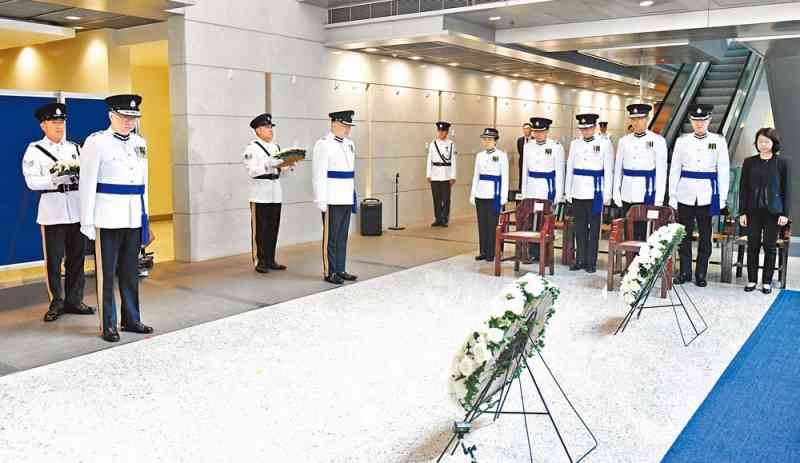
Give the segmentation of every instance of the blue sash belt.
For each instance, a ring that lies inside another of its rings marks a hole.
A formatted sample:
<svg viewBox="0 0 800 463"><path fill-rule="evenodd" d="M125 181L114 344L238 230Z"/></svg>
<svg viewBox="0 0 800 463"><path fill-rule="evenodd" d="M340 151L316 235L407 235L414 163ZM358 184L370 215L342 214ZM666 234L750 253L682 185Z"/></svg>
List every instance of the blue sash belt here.
<svg viewBox="0 0 800 463"><path fill-rule="evenodd" d="M535 172L529 170L528 173L529 178L534 178L543 179L547 180L548 194L548 199L551 203L554 201L556 192L555 185L556 173L555 171L545 172Z"/></svg>
<svg viewBox="0 0 800 463"><path fill-rule="evenodd" d="M645 178L645 188L644 203L648 205L654 205L656 192L655 193L656 169L648 170L643 170L623 169L623 176L634 177L641 177Z"/></svg>
<svg viewBox="0 0 800 463"><path fill-rule="evenodd" d="M332 179L355 179L354 171L327 171L327 178ZM356 214L358 209L357 202L357 196L354 181L353 196L353 202L351 210L353 214Z"/></svg>
<svg viewBox="0 0 800 463"><path fill-rule="evenodd" d="M719 215L720 211L720 200L718 180L718 172L699 172L682 170L681 174L681 178L698 179L705 179L710 181L712 190L710 215Z"/></svg>
<svg viewBox="0 0 800 463"><path fill-rule="evenodd" d="M598 214L602 213L603 207L603 188L604 170L574 169L572 175L593 177L594 181L594 192L592 212Z"/></svg>
<svg viewBox="0 0 800 463"><path fill-rule="evenodd" d="M494 183L494 210L495 214L499 214L501 209L501 187L502 177L498 175L479 174L479 180L484 181L490 181Z"/></svg>
<svg viewBox="0 0 800 463"><path fill-rule="evenodd" d="M140 196L142 214L141 212L141 245L144 246L148 244L150 236L149 227L149 219L146 210L144 198L145 189L145 185L127 185L117 184L97 183L97 193L117 195L136 195Z"/></svg>

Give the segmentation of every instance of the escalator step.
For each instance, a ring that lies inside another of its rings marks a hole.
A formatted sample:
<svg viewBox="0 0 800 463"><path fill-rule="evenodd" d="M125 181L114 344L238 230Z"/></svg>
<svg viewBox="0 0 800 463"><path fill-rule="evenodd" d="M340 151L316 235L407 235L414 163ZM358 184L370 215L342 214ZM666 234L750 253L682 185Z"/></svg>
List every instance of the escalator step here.
<svg viewBox="0 0 800 463"><path fill-rule="evenodd" d="M712 105L716 107L726 105L730 102L730 96L700 96L695 99L695 103L700 104L707 104Z"/></svg>
<svg viewBox="0 0 800 463"><path fill-rule="evenodd" d="M713 87L704 87L699 90L699 97L726 97L730 98L735 92L735 88L731 87L719 87L721 88Z"/></svg>
<svg viewBox="0 0 800 463"><path fill-rule="evenodd" d="M734 57L725 57L720 60L716 64L724 65L731 64L738 64L745 65L747 61L747 56L738 56Z"/></svg>
<svg viewBox="0 0 800 463"><path fill-rule="evenodd" d="M744 64L712 64L710 67L709 72L732 72L741 73L745 66Z"/></svg>
<svg viewBox="0 0 800 463"><path fill-rule="evenodd" d="M740 72L716 72L710 70L706 76L706 80L733 80L738 82L738 79L740 75Z"/></svg>
<svg viewBox="0 0 800 463"><path fill-rule="evenodd" d="M736 86L738 82L738 75L736 79L728 79L730 80L721 79L715 80L707 78L703 81L702 88L722 88L729 89L734 92Z"/></svg>

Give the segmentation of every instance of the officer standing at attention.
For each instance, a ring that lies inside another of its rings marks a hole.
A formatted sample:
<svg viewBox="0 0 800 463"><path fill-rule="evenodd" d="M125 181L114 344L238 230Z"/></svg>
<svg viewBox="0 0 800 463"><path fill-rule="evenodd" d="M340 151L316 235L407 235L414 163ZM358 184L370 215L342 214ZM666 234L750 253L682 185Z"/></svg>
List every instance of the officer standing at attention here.
<svg viewBox="0 0 800 463"><path fill-rule="evenodd" d="M61 314L68 313L87 315L94 315L94 310L83 303L85 277L84 272L84 259L86 242L80 231L80 200L78 194L78 175L61 175L57 172L51 173L51 169L57 164L66 162L79 163L80 151L78 145L65 139L66 105L59 103L52 103L36 109L35 115L45 136L40 140L29 145L23 157L22 169L28 189L41 193L38 209L37 223L40 225L44 252L46 282L49 296L49 308L44 317L45 322L55 321ZM62 261L65 261L65 291L62 291L61 274Z"/></svg>
<svg viewBox="0 0 800 463"><path fill-rule="evenodd" d="M450 122L440 121L436 123L437 133L436 138L429 144L428 152L426 176L431 185L433 199L435 220L431 227L448 227L451 199L451 189L456 180L456 150L455 143L448 138L450 126Z"/></svg>
<svg viewBox="0 0 800 463"><path fill-rule="evenodd" d="M653 107L646 104L632 104L626 107L633 129L633 133L626 135L619 141L615 163L613 199L617 207L622 207L624 218L632 206L641 204L663 206L667 179L667 146L664 137L647 130L648 116ZM646 223L635 223L634 230L635 237L630 239L644 240L646 235Z"/></svg>
<svg viewBox="0 0 800 463"><path fill-rule="evenodd" d="M572 141L567 164L565 194L566 200L572 202L573 207L576 243L576 261L569 269L575 271L583 268L588 273L595 273L597 260L601 221L603 206L611 203L614 155L611 143L595 136L597 114L581 114L576 116L582 137Z"/></svg>
<svg viewBox="0 0 800 463"><path fill-rule="evenodd" d="M524 161L524 150L526 145L532 141L532 135L531 137L532 127L529 122L525 122L522 127L523 136L517 139L518 165L518 172L519 176L518 185L518 191L522 190L523 179L525 178L525 173L523 165Z"/></svg>
<svg viewBox="0 0 800 463"><path fill-rule="evenodd" d="M712 105L696 104L689 107L689 116L694 133L682 135L676 142L673 153L669 179L670 206L678 209L678 222L686 227L686 236L679 247L680 261L680 274L674 279L678 285L692 280L692 235L696 221L699 232L698 251L695 273L695 285L705 288L708 263L712 249L712 217L720 214L725 209L729 186L729 157L726 139L720 135L708 132L713 109Z"/></svg>
<svg viewBox="0 0 800 463"><path fill-rule="evenodd" d="M597 134L598 138L604 139L608 141L613 144L613 140L612 136L608 133L608 122L606 121L600 121L598 125L599 125L599 133Z"/></svg>
<svg viewBox="0 0 800 463"><path fill-rule="evenodd" d="M322 213L323 227L323 260L324 280L333 284L340 285L347 281L355 281L357 277L345 271L348 234L351 214L357 214L357 204L355 180L355 145L349 137L353 124L354 111L349 110L330 113L331 125L331 132L316 142L313 150L312 167L314 202Z"/></svg>
<svg viewBox="0 0 800 463"><path fill-rule="evenodd" d="M474 172L470 196L470 203L475 206L478 220L480 251L475 260L495 261L495 234L502 206L507 202L509 187L509 165L507 153L496 148L499 132L494 128L486 128L481 135L481 144L484 150L476 154Z"/></svg>
<svg viewBox="0 0 800 463"><path fill-rule="evenodd" d="M550 201L554 210L556 205L563 201L565 168L565 150L559 141L548 138L549 130L553 120L545 118L535 117L529 120L532 127L534 142L525 144L523 166L523 179L521 193L523 198L530 198L546 200ZM538 259L539 246L530 246L532 252L531 256L534 260Z"/></svg>
<svg viewBox="0 0 800 463"><path fill-rule="evenodd" d="M294 163L287 163L271 156L280 152L280 146L273 142L275 125L270 114L261 114L250 121L250 126L255 132L256 138L244 149L243 162L247 169L250 179L249 197L251 212L251 252L256 272L267 273L271 270L285 270L286 266L277 263L275 258L278 233L280 224L282 201L282 191L279 178L282 170L290 168Z"/></svg>
<svg viewBox="0 0 800 463"><path fill-rule="evenodd" d="M98 294L98 305L101 322L102 338L109 342L117 342L120 338L117 328L117 315L114 293L114 279L118 278L121 301L121 331L145 334L153 333L153 329L140 321L139 286L137 265L140 246L150 242L147 202L148 163L146 142L143 138L132 132L141 116L140 107L143 98L137 95L115 95L105 99L109 109L110 126L107 130L94 133L86 140L82 157L80 183L81 215L81 232L89 238L95 240L95 252Z"/></svg>

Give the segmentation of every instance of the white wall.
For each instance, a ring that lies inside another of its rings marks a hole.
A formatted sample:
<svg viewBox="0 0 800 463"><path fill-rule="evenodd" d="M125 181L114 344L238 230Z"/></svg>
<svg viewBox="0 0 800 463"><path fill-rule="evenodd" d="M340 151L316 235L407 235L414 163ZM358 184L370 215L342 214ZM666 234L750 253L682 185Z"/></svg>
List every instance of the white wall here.
<svg viewBox="0 0 800 463"><path fill-rule="evenodd" d="M334 110L355 109L358 126L352 131L357 150L357 179L360 197L367 195L384 200L384 227L392 224L394 215L393 188L394 174L401 173L400 221L405 224L430 220L433 211L425 175L425 144L434 136L434 122L440 118L453 122L453 134L461 156L453 207L453 215L473 214L467 198L474 154L478 149L478 135L484 127L497 125L501 132L501 147L513 154L512 161L516 166L515 140L520 134L520 125L534 114L554 118L553 136L565 143L575 135L574 115L585 111L598 112L610 122L610 131L618 137L624 133L626 124L623 110L626 102L619 96L500 78L485 78L481 73L348 52L338 52L324 47L326 10L291 0L237 0L202 0L186 10L186 16L170 19L171 90L173 105L176 257L181 260L201 260L249 252L250 219L247 198L247 176L240 162L242 149L253 136L247 124L254 115L270 110L276 122L276 141L283 146L300 145L308 148L329 129L327 114ZM282 180L285 198L279 244L283 245L321 239L320 216L311 202L310 160L301 164L293 176Z"/></svg>

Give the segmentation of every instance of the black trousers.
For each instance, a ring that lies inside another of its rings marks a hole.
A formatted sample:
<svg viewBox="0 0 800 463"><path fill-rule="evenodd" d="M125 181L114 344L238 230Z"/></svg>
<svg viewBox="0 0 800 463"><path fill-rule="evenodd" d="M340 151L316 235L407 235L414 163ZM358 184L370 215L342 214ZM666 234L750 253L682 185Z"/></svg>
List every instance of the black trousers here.
<svg viewBox="0 0 800 463"><path fill-rule="evenodd" d="M349 205L328 205L328 211L322 213L323 225L323 259L324 275L328 276L342 273L346 271L346 264L347 246L351 212L353 208Z"/></svg>
<svg viewBox="0 0 800 463"><path fill-rule="evenodd" d="M758 279L759 255L762 245L765 253L762 277L762 283L770 285L773 277L777 253L778 215L770 213L766 208L761 208L747 214L748 228L747 263L748 277L748 281L752 283L757 283Z"/></svg>
<svg viewBox="0 0 800 463"><path fill-rule="evenodd" d="M80 231L80 223L68 224L45 225L41 226L45 261L46 281L51 305L61 307L66 306L76 308L80 306L83 301L85 279L84 266L86 246L86 239ZM64 282L65 292L62 286L61 277L62 262L64 262L65 274Z"/></svg>
<svg viewBox="0 0 800 463"><path fill-rule="evenodd" d="M435 223L447 224L449 220L451 199L451 188L450 181L431 181L431 186L435 219Z"/></svg>
<svg viewBox="0 0 800 463"><path fill-rule="evenodd" d="M692 275L692 235L696 222L699 233L698 253L695 271L695 276L702 279L706 277L708 264L712 249L712 217L710 214L710 205L702 206L690 206L685 204L679 203L678 208L678 222L686 228L686 237L679 246L680 264L680 273L690 279Z"/></svg>
<svg viewBox="0 0 800 463"><path fill-rule="evenodd" d="M138 271L138 258L141 245L141 228L123 228L121 229L96 229L95 252L98 294L98 308L103 329L117 327L117 313L114 294L114 283L115 275L118 281L121 300L121 325L134 324L140 322L139 286Z"/></svg>
<svg viewBox="0 0 800 463"><path fill-rule="evenodd" d="M485 256L488 259L494 259L495 253L495 245L496 229L499 219L499 214L494 211L494 199L484 199L476 198L475 202L478 222L480 250L479 255Z"/></svg>
<svg viewBox="0 0 800 463"><path fill-rule="evenodd" d="M275 263L277 240L281 216L281 203L251 203L251 219L252 253L254 262L258 265L265 266Z"/></svg>
<svg viewBox="0 0 800 463"><path fill-rule="evenodd" d="M586 268L596 268L597 261L601 222L601 218L602 214L596 214L592 212L593 199L573 199L573 208L576 245L576 264L580 265Z"/></svg>
<svg viewBox="0 0 800 463"><path fill-rule="evenodd" d="M627 240L646 241L647 235L647 221L638 221L633 223L634 237L627 237L627 226L624 231L626 241ZM626 219L627 214L631 207L644 204L645 203L629 203L623 201L622 212L622 217Z"/></svg>

